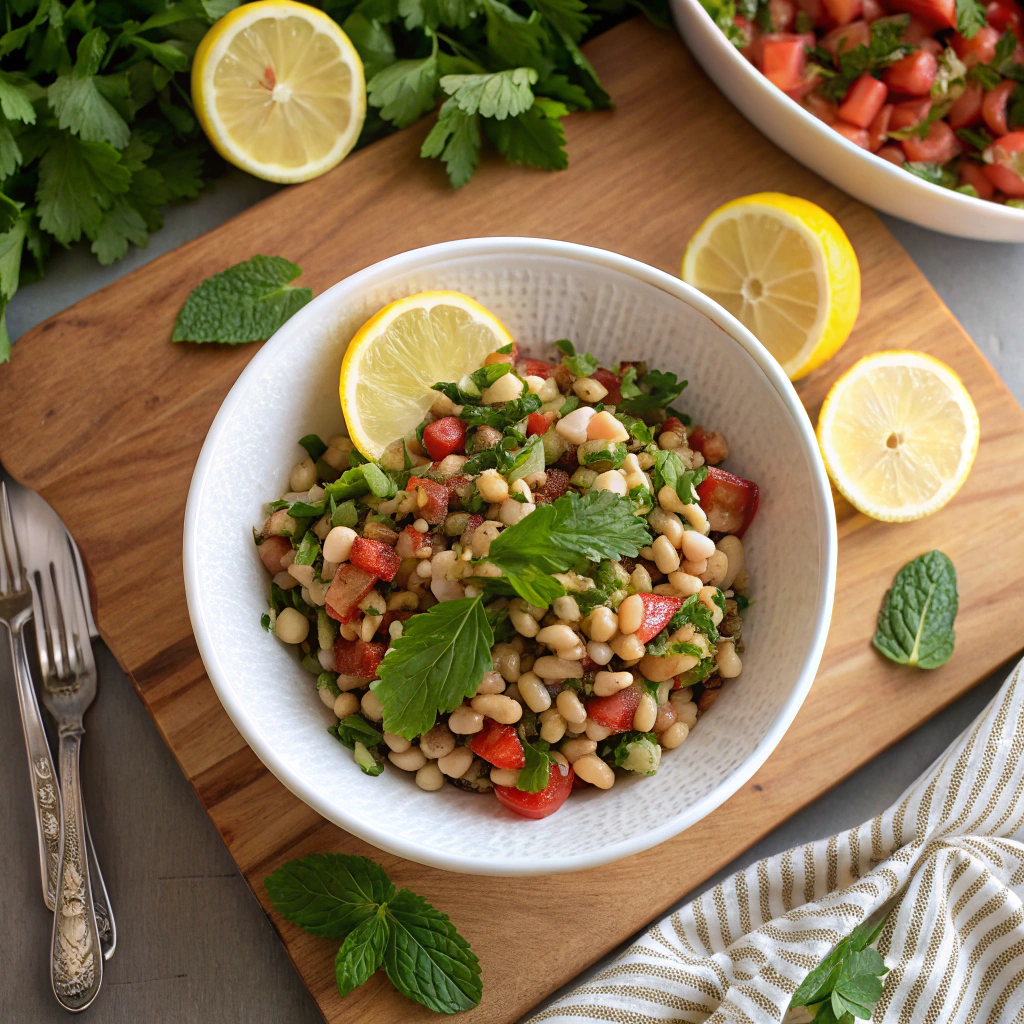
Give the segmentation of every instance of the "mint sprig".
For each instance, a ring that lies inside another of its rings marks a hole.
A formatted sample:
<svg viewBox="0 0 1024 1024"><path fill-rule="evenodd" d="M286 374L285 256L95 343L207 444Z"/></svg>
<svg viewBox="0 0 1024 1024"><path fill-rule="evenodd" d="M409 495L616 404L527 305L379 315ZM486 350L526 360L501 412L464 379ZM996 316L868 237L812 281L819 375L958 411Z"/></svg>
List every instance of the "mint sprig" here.
<svg viewBox="0 0 1024 1024"><path fill-rule="evenodd" d="M285 918L314 935L345 938L335 958L335 974L339 992L343 997L370 978L382 964L390 980L402 994L434 1011L451 1015L477 1006L483 993L478 960L448 917L409 889L396 889L383 868L368 858L342 854L315 854L287 862L265 879L264 885L275 908Z"/></svg>

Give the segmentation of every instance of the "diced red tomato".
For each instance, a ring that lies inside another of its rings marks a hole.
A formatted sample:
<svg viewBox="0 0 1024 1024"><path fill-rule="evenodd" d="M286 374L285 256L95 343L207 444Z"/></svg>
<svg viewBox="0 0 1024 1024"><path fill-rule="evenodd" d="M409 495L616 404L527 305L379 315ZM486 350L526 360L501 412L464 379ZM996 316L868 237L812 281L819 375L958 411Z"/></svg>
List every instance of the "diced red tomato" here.
<svg viewBox="0 0 1024 1024"><path fill-rule="evenodd" d="M500 803L513 812L529 819L540 819L551 815L563 805L574 787L575 776L572 767L553 763L549 767L549 780L546 788L536 793L527 793L514 787L494 786L494 794Z"/></svg>
<svg viewBox="0 0 1024 1024"><path fill-rule="evenodd" d="M889 126L893 108L892 104L885 104L878 112L868 127L869 147L872 152L877 152L887 143Z"/></svg>
<svg viewBox="0 0 1024 1024"><path fill-rule="evenodd" d="M912 127L921 123L928 115L931 109L932 102L929 98L904 101L894 105L890 123L890 131L896 131Z"/></svg>
<svg viewBox="0 0 1024 1024"><path fill-rule="evenodd" d="M588 718L616 733L626 732L632 729L633 717L641 699L641 689L636 686L631 686L609 696L591 697L585 702Z"/></svg>
<svg viewBox="0 0 1024 1024"><path fill-rule="evenodd" d="M708 519L712 530L735 534L741 538L749 527L759 507L759 489L757 484L716 467L709 467L708 476L697 488L699 502Z"/></svg>
<svg viewBox="0 0 1024 1024"><path fill-rule="evenodd" d="M857 78L850 87L838 109L839 117L850 124L863 129L868 128L884 104L888 93L887 85L865 72Z"/></svg>
<svg viewBox="0 0 1024 1024"><path fill-rule="evenodd" d="M485 717L482 730L472 736L469 744L470 748L475 754L496 767L514 770L525 766L525 757L521 741L515 728L510 725L503 725Z"/></svg>
<svg viewBox="0 0 1024 1024"><path fill-rule="evenodd" d="M643 606L643 615L640 628L636 631L635 635L641 642L646 644L665 628L682 604L682 598L650 593L639 593Z"/></svg>
<svg viewBox="0 0 1024 1024"><path fill-rule="evenodd" d="M870 41L870 26L866 21L860 20L835 29L831 31L821 38L820 45L835 56L861 45L867 46Z"/></svg>
<svg viewBox="0 0 1024 1024"><path fill-rule="evenodd" d="M284 570L281 560L292 548L290 540L282 536L271 536L263 539L257 549L261 562L269 573L276 575Z"/></svg>
<svg viewBox="0 0 1024 1024"><path fill-rule="evenodd" d="M784 34L762 36L762 69L765 76L779 88L784 90L795 89L802 83L807 64L805 50L808 43L803 36Z"/></svg>
<svg viewBox="0 0 1024 1024"><path fill-rule="evenodd" d="M987 126L996 137L1008 134L1007 111L1009 99L1018 85L1013 79L1006 79L997 86L985 94L982 104L982 116Z"/></svg>
<svg viewBox="0 0 1024 1024"><path fill-rule="evenodd" d="M887 14L886 9L879 0L863 0L863 17L866 22L870 23Z"/></svg>
<svg viewBox="0 0 1024 1024"><path fill-rule="evenodd" d="M350 563L388 582L394 579L402 560L393 548L383 542L364 537L357 537L353 542L350 555Z"/></svg>
<svg viewBox="0 0 1024 1024"><path fill-rule="evenodd" d="M971 67L979 63L988 63L994 58L996 46L1002 33L989 25L985 25L978 30L974 36L968 39L955 32L951 39L951 46L967 67Z"/></svg>
<svg viewBox="0 0 1024 1024"><path fill-rule="evenodd" d="M805 97L814 92L820 85L823 77L815 71L809 77L805 77L803 81L795 88L783 90L785 94L795 101L801 104Z"/></svg>
<svg viewBox="0 0 1024 1024"><path fill-rule="evenodd" d="M999 138L984 151L985 166L984 172L993 185L1009 197L1018 198L1024 197L1024 131L1014 131Z"/></svg>
<svg viewBox="0 0 1024 1024"><path fill-rule="evenodd" d="M825 27L830 18L825 10L822 0L796 0L798 8L806 14L814 26L818 28Z"/></svg>
<svg viewBox="0 0 1024 1024"><path fill-rule="evenodd" d="M329 616L341 622L349 622L358 612L358 605L366 597L377 581L377 576L349 562L340 565L325 596L325 607Z"/></svg>
<svg viewBox="0 0 1024 1024"><path fill-rule="evenodd" d="M943 120L937 120L930 125L928 133L924 139L913 137L903 140L902 144L908 160L944 164L960 153L962 148L952 128Z"/></svg>
<svg viewBox="0 0 1024 1024"><path fill-rule="evenodd" d="M897 144L889 144L884 146L877 151L878 156L900 167L906 163L906 158L901 146Z"/></svg>
<svg viewBox="0 0 1024 1024"><path fill-rule="evenodd" d="M544 504L552 502L563 496L569 488L570 477L567 472L555 466L551 466L546 469L547 480L544 486L533 491L534 501L538 504Z"/></svg>
<svg viewBox="0 0 1024 1024"><path fill-rule="evenodd" d="M608 390L608 394L602 401L608 405L617 405L622 401L621 390L621 379L614 373L602 367L600 367L591 374L591 378L596 380Z"/></svg>
<svg viewBox="0 0 1024 1024"><path fill-rule="evenodd" d="M986 7L987 24L1001 33L1011 30L1020 37L1020 30L1022 15L1020 6L1012 0L992 0Z"/></svg>
<svg viewBox="0 0 1024 1024"><path fill-rule="evenodd" d="M833 129L839 134L851 142L863 149L870 149L870 138L868 132L864 129L858 128L843 121L839 120L832 125Z"/></svg>
<svg viewBox="0 0 1024 1024"><path fill-rule="evenodd" d="M527 436L543 435L550 429L553 419L553 415L535 412L530 414L527 419Z"/></svg>
<svg viewBox="0 0 1024 1024"><path fill-rule="evenodd" d="M555 371L555 366L549 363L539 360L531 358L527 358L521 361L520 367L522 376L535 376L546 379L552 376Z"/></svg>
<svg viewBox="0 0 1024 1024"><path fill-rule="evenodd" d="M805 98L803 102L804 107L813 115L827 124L832 125L838 118L838 108L836 104L818 93L812 93Z"/></svg>
<svg viewBox="0 0 1024 1024"><path fill-rule="evenodd" d="M894 11L909 13L931 23L948 28L956 28L955 0L889 0L889 7Z"/></svg>
<svg viewBox="0 0 1024 1024"><path fill-rule="evenodd" d="M954 129L972 126L980 121L984 94L984 90L980 82L968 81L963 93L953 101L947 116L950 126Z"/></svg>
<svg viewBox="0 0 1024 1024"><path fill-rule="evenodd" d="M449 492L445 485L425 478L417 477L411 477L407 483L406 490L416 494L417 505L415 512L429 524L436 525L443 521L448 511Z"/></svg>
<svg viewBox="0 0 1024 1024"><path fill-rule="evenodd" d="M861 17L863 12L863 0L823 0L824 8L839 26L846 25Z"/></svg>
<svg viewBox="0 0 1024 1024"><path fill-rule="evenodd" d="M455 452L464 452L467 424L456 416L445 416L427 425L423 433L423 444L427 452L434 461L438 461Z"/></svg>
<svg viewBox="0 0 1024 1024"><path fill-rule="evenodd" d="M915 96L925 96L929 94L936 77L938 66L936 57L925 49L919 49L890 65L883 73L883 78L888 87L895 92Z"/></svg>
<svg viewBox="0 0 1024 1024"><path fill-rule="evenodd" d="M965 159L960 161L959 170L959 185L971 185L978 194L979 198L987 200L992 199L995 189L993 184L986 173L984 166L972 160Z"/></svg>
<svg viewBox="0 0 1024 1024"><path fill-rule="evenodd" d="M386 643L366 642L359 640L347 640L339 636L334 645L335 666L338 673L366 679L374 678L387 649Z"/></svg>

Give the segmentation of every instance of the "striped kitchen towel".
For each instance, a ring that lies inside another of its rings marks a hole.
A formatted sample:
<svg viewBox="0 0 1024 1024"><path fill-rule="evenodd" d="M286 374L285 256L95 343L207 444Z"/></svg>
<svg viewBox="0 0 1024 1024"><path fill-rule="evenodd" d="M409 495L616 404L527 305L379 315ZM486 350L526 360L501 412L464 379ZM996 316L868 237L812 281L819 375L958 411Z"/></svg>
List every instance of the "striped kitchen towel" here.
<svg viewBox="0 0 1024 1024"><path fill-rule="evenodd" d="M646 1024L664 1020L721 1024L775 1024L785 1019L792 993L835 944L888 902L896 899L876 946L890 970L871 1020L879 1024L1024 1024L1024 662L1018 665L987 709L892 807L859 827L755 863L657 923L607 968L527 1022Z"/></svg>

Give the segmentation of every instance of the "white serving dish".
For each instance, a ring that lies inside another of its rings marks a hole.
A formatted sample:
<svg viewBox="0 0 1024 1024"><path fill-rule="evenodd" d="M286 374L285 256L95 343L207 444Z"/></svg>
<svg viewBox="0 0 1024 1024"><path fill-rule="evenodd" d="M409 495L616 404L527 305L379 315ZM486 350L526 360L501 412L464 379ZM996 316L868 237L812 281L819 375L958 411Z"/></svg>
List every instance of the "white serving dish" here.
<svg viewBox="0 0 1024 1024"><path fill-rule="evenodd" d="M482 238L444 243L395 256L337 283L299 312L258 352L232 388L212 425L194 472L184 523L184 574L191 621L208 674L230 717L265 765L296 795L336 824L382 849L428 865L464 872L500 875L544 874L597 866L658 844L702 818L743 785L770 754L796 714L816 674L832 609L837 542L831 493L807 415L779 365L744 327L718 305L674 277L623 256L570 243L526 238ZM761 483L761 508L745 542L756 604L747 615L745 668L679 750L667 754L656 778L621 779L607 793L577 791L559 812L539 822L516 817L492 798L445 787L439 794L420 791L411 776L391 766L378 778L365 777L326 728L334 720L292 651L260 628L269 583L251 539L264 503L287 489L288 472L300 454L294 441L313 430L329 437L342 426L336 380L344 349L357 327L389 300L436 287L467 292L494 311L528 350L567 336L605 361L633 357L686 376L691 383L680 402L698 421L725 430L732 451L726 466Z"/></svg>
<svg viewBox="0 0 1024 1024"><path fill-rule="evenodd" d="M786 152L842 190L874 208L935 231L983 241L1024 242L1024 210L970 197L922 180L846 140L771 83L725 38L698 0L670 0L675 22L691 53L725 95L752 124Z"/></svg>

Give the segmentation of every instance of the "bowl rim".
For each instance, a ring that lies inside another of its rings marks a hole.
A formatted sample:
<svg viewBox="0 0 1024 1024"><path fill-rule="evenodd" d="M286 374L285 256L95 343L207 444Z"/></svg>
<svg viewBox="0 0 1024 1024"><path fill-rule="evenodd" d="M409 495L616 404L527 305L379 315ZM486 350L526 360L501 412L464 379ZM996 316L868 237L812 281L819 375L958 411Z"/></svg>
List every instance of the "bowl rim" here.
<svg viewBox="0 0 1024 1024"><path fill-rule="evenodd" d="M718 304L679 279L637 260L602 249L543 238L497 236L454 240L410 250L378 262L337 282L310 302L275 333L251 359L226 396L211 425L194 470L185 510L183 534L183 567L187 606L197 646L210 680L228 716L258 758L286 788L323 817L382 851L428 866L463 873L506 877L551 874L597 867L656 846L699 821L740 789L764 763L786 732L811 687L822 655L832 612L837 566L837 529L830 486L807 413L780 365L742 324ZM335 301L339 292L356 292L383 276L419 270L442 261L494 255L559 257L597 265L635 278L673 296L702 313L751 356L784 403L808 455L822 557L818 577L818 595L810 648L792 688L764 737L733 772L701 800L648 832L571 856L517 858L514 862L450 854L388 832L347 813L346 809L321 799L308 783L276 755L233 692L203 617L203 601L198 584L197 543L199 505L216 448L243 395L250 377L258 375L280 346L320 315L319 310Z"/></svg>
<svg viewBox="0 0 1024 1024"><path fill-rule="evenodd" d="M672 6L685 5L698 13L707 29L711 29L715 39L713 46L721 53L730 53L729 59L740 69L747 82L754 82L763 93L772 97L779 107L812 129L828 145L838 146L839 150L857 159L866 159L868 163L898 185L920 190L923 194L958 208L962 212L975 213L980 209L985 211L986 216L992 216L1024 229L1024 210L970 196L932 183L902 170L883 158L850 142L808 111L799 103L775 86L744 57L727 39L699 0L671 0Z"/></svg>

